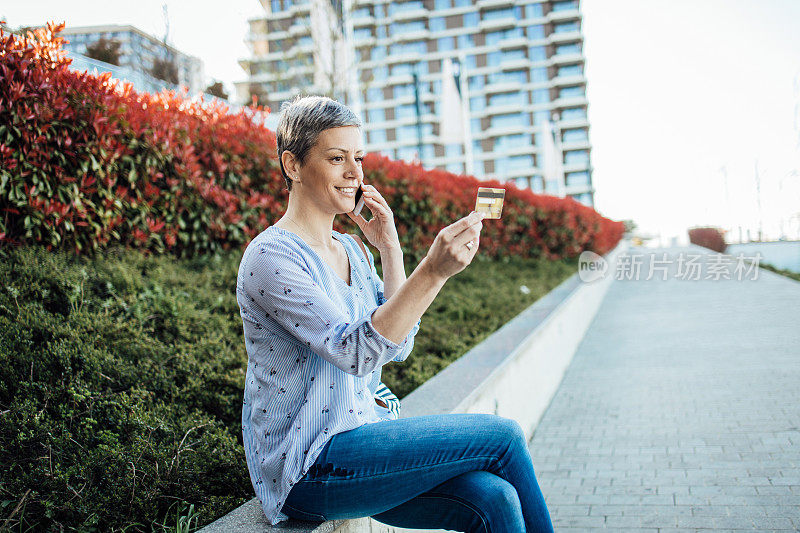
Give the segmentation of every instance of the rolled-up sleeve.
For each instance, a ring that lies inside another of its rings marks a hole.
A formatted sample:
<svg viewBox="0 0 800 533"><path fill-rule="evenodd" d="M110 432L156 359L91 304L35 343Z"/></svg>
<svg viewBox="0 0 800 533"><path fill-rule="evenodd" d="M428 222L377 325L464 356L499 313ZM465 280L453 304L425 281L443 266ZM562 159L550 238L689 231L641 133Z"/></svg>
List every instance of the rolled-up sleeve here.
<svg viewBox="0 0 800 533"><path fill-rule="evenodd" d="M387 339L375 330L372 323L372 315L378 306L367 310L364 316L352 321L314 280L304 260L294 249L279 241L269 241L261 245L250 256L245 266L243 285L244 292L287 331L300 342L344 372L358 376L365 376L389 361L402 356L413 342L413 336L407 337L399 344Z"/></svg>
<svg viewBox="0 0 800 533"><path fill-rule="evenodd" d="M373 281L373 285L377 302L379 306L384 304L387 300L384 293L384 284L382 280L378 275L374 264L374 260L371 253L367 252L369 263L371 270L371 277ZM402 348L396 356L391 359L391 361L400 362L404 361L410 354L413 348L414 342L414 338L418 331L422 320L419 320L412 329L406 336L403 341Z"/></svg>

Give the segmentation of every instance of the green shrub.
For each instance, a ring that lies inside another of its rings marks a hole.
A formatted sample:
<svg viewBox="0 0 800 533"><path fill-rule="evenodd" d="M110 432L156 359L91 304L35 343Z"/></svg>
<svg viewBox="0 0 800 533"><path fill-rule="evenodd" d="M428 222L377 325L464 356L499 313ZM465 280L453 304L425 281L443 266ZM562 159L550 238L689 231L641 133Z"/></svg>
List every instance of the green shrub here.
<svg viewBox="0 0 800 533"><path fill-rule="evenodd" d="M253 496L241 442L241 406L246 356L234 287L241 253L182 260L116 248L92 258L35 247L5 249L0 256L0 484L0 523L13 530L143 531L209 523ZM384 382L402 398L574 271L574 263L515 259L504 261L478 260L449 282L426 315L413 353L405 363L384 366ZM519 291L523 283L531 289L530 295Z"/></svg>

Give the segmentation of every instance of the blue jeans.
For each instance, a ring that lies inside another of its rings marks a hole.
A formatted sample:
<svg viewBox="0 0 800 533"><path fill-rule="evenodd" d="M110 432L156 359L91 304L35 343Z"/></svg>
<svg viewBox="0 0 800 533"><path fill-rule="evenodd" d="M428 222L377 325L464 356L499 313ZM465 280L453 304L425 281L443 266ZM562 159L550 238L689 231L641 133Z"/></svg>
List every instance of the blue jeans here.
<svg viewBox="0 0 800 533"><path fill-rule="evenodd" d="M537 482L524 433L516 421L489 414L446 414L416 417L369 424L332 436L304 478L295 484L288 496L282 510L287 516L307 520L331 520L371 516L382 523L400 527L426 529L447 529L471 533L527 533L553 531L547 507Z"/></svg>

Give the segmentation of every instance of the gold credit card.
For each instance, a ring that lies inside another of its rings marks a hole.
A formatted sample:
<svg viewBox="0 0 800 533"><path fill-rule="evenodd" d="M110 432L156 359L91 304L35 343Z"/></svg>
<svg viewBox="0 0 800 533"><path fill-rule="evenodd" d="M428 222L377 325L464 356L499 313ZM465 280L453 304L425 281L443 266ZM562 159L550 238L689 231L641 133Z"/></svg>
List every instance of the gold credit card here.
<svg viewBox="0 0 800 533"><path fill-rule="evenodd" d="M480 213L484 213L486 219L500 219L501 215L505 193L505 189L480 187L478 190L475 211Z"/></svg>

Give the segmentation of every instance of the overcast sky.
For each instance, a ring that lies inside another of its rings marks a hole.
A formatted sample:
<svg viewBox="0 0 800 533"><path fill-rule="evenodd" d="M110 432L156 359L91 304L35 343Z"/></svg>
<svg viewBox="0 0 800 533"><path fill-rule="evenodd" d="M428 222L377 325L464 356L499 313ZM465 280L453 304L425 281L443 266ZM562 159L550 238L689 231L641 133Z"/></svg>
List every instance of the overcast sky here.
<svg viewBox="0 0 800 533"><path fill-rule="evenodd" d="M799 238L800 186L798 147L798 102L800 91L800 35L795 26L800 17L800 1L792 0L583 0L587 88L597 210L614 219L633 219L644 231L683 238L690 226L710 224L731 228L737 238L739 225L757 232L759 221L767 236L778 237L781 228L793 238ZM162 6L168 4L170 42L180 50L203 59L207 77L222 80L231 94L234 82L244 78L236 60L249 54L243 41L248 20L262 10L257 0L229 0L223 3L206 0L139 0L135 2L46 0L0 1L0 13L12 26L41 24L44 20L65 20L68 25L131 24L159 37L165 30ZM760 211L754 173L757 166L761 178Z"/></svg>

